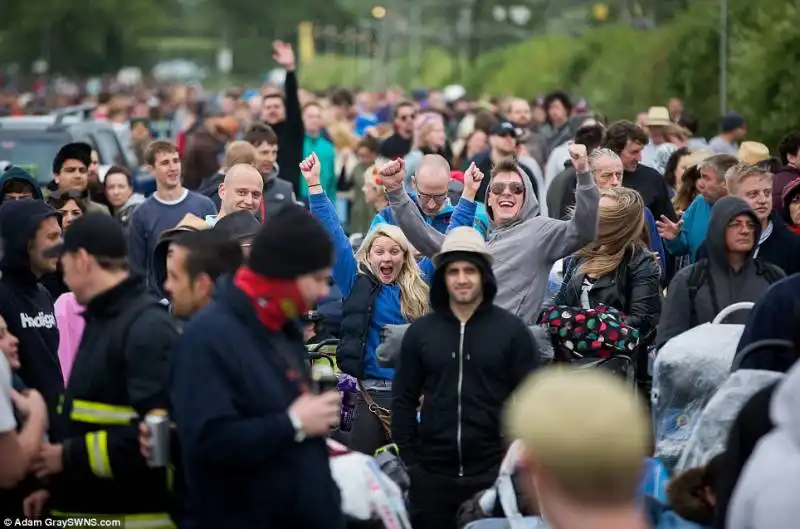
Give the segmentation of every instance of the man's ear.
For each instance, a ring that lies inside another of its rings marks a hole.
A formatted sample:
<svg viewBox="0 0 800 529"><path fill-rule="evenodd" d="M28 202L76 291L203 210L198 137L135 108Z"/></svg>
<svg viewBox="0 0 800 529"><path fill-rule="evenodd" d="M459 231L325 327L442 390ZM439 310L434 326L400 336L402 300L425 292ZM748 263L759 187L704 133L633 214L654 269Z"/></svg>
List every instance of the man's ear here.
<svg viewBox="0 0 800 529"><path fill-rule="evenodd" d="M147 171L152 175L155 176L156 172L156 170L154 166L148 164L146 167Z"/></svg>
<svg viewBox="0 0 800 529"><path fill-rule="evenodd" d="M220 183L218 187L218 193L220 197L220 199L224 199L225 195L225 186L224 182L222 183Z"/></svg>
<svg viewBox="0 0 800 529"><path fill-rule="evenodd" d="M197 297L208 300L210 301L214 294L215 288L215 283L209 275L205 273L200 273L194 280L193 285L193 289Z"/></svg>
<svg viewBox="0 0 800 529"><path fill-rule="evenodd" d="M58 173L55 173L53 179L54 183L58 185L60 184L60 177Z"/></svg>
<svg viewBox="0 0 800 529"><path fill-rule="evenodd" d="M416 177L415 175L411 177L412 184L414 189L416 189Z"/></svg>

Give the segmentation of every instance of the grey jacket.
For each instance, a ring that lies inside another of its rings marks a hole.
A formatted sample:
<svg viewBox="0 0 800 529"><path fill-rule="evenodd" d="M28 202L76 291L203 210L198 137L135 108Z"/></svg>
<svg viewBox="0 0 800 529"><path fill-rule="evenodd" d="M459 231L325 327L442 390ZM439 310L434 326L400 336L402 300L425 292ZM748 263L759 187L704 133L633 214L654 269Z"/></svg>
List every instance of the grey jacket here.
<svg viewBox="0 0 800 529"><path fill-rule="evenodd" d="M576 192L576 210L573 218L565 221L539 216L540 208L529 179L526 175L521 175L526 188L525 199L517 219L501 226L494 223L491 208L487 207L490 223L486 246L494 259L493 270L499 286L495 304L513 313L530 325L534 324L545 295L550 270L556 261L571 254L594 240L597 233L599 192L590 173L578 175L578 186ZM432 256L438 252L445 236L427 225L421 214L404 189L387 193L398 224L415 248L426 256Z"/></svg>
<svg viewBox="0 0 800 529"><path fill-rule="evenodd" d="M727 529L783 529L797 527L800 516L800 504L797 500L800 487L800 410L800 362L797 362L777 388L770 403L770 417L775 426L773 430L761 439L744 467L733 493L728 509Z"/></svg>
<svg viewBox="0 0 800 529"><path fill-rule="evenodd" d="M755 302L768 288L770 283L758 270L769 266L775 275L781 276L785 275L780 269L764 262L756 264L751 252L742 269L737 273L731 269L727 258L725 238L728 223L735 217L742 214L750 215L757 224L757 216L741 198L729 196L717 201L712 209L705 243L708 253L708 269L710 277L703 281L697 290L694 304L697 320L692 324L689 290L689 281L693 271L698 267L698 262L682 269L675 275L670 284L658 327L656 342L659 347L675 336L689 330L692 326L711 322L718 312L731 304L747 301ZM726 320L727 323L744 323L748 313L740 311ZM755 235L757 241L760 234L760 228Z"/></svg>

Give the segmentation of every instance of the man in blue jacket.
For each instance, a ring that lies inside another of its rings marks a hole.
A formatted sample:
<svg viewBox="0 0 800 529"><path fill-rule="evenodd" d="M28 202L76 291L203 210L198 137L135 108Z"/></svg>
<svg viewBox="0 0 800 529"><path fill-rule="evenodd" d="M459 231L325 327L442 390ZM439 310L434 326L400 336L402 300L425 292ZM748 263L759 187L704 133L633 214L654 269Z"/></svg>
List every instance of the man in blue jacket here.
<svg viewBox="0 0 800 529"><path fill-rule="evenodd" d="M337 391L312 394L298 318L327 293L333 258L333 245L323 227L301 207L287 206L265 224L253 240L248 262L231 277L220 280L215 300L189 322L173 355L171 399L182 452L192 526L201 529L232 527L243 529L295 528L312 529L344 529L339 490L331 474L325 437L340 417L340 397Z"/></svg>
<svg viewBox="0 0 800 529"><path fill-rule="evenodd" d="M416 174L412 179L414 190L410 194L411 198L421 211L426 222L439 232L445 235L455 208L448 198L448 188L450 181L450 167L446 160L438 155L424 155ZM485 206L479 202L476 210L474 223L473 227L486 237L489 221ZM370 231L380 223L397 224L390 205L378 212L372 222Z"/></svg>

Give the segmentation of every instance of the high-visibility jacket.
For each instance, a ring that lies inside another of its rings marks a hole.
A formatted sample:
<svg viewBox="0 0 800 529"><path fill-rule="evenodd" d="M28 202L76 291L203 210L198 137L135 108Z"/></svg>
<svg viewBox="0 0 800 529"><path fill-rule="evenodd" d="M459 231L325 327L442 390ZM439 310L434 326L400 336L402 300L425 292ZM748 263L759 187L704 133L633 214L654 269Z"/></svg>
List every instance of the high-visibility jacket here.
<svg viewBox="0 0 800 529"><path fill-rule="evenodd" d="M58 442L63 444L63 471L49 478L51 497L48 507L54 517L91 517L123 520L126 528L166 529L175 527L169 516L170 498L169 469L150 469L138 450L138 422L148 411L159 408L167 409L168 355L178 335L177 329L164 308L145 291L144 282L137 278L130 278L90 301L85 314L87 323L66 390L58 411Z"/></svg>

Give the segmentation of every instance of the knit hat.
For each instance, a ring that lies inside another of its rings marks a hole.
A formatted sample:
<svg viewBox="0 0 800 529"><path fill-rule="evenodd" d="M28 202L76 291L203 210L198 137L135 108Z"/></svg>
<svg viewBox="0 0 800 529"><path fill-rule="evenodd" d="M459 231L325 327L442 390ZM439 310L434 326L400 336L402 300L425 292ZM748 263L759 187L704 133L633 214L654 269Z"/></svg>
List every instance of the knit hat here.
<svg viewBox="0 0 800 529"><path fill-rule="evenodd" d="M249 268L258 274L265 277L289 279L331 267L334 261L334 248L330 237L324 227L302 207L287 205L274 216L268 219L253 240L248 261Z"/></svg>

